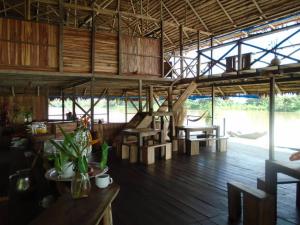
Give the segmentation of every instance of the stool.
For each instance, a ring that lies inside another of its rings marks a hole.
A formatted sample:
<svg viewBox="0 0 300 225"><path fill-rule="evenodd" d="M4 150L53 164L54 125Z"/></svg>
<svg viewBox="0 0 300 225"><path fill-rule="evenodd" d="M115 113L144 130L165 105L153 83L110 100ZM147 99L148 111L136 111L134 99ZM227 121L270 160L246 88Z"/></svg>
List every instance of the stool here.
<svg viewBox="0 0 300 225"><path fill-rule="evenodd" d="M275 212L273 208L275 201L274 197L258 189L247 186L237 182L227 183L228 193L228 210L229 218L230 222L236 222L240 219L241 215L241 194L243 194L243 225L273 225L272 220L275 216Z"/></svg>
<svg viewBox="0 0 300 225"><path fill-rule="evenodd" d="M219 151L222 152L226 152L227 150L227 142L228 138L224 137L220 137L219 140L216 141L219 141Z"/></svg>
<svg viewBox="0 0 300 225"><path fill-rule="evenodd" d="M154 164L155 162L155 148L152 146L147 147L149 146L145 147L143 147L142 150L142 162L147 165Z"/></svg>
<svg viewBox="0 0 300 225"><path fill-rule="evenodd" d="M199 153L199 140L195 139L190 139L188 140L187 141L186 151L187 155L193 156L191 155L198 155Z"/></svg>
<svg viewBox="0 0 300 225"><path fill-rule="evenodd" d="M178 152L184 154L186 153L186 146L185 139L179 139L177 140L178 144Z"/></svg>
<svg viewBox="0 0 300 225"><path fill-rule="evenodd" d="M129 162L132 163L136 163L138 161L137 157L138 153L137 144L136 142L126 142L128 143L123 143L122 146L120 157L122 160L127 159L129 159Z"/></svg>

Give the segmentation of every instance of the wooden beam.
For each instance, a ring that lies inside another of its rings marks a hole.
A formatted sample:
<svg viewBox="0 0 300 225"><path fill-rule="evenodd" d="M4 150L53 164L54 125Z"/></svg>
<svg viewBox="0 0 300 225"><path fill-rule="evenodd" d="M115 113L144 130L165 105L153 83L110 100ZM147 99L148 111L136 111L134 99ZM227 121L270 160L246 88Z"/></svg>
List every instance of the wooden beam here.
<svg viewBox="0 0 300 225"><path fill-rule="evenodd" d="M138 97L139 101L139 112L142 112L143 111L142 100L142 91L143 87L142 80L139 80L139 86L138 84L139 89L139 93Z"/></svg>
<svg viewBox="0 0 300 225"><path fill-rule="evenodd" d="M229 14L220 1L221 0L216 0L222 10L233 25L234 27L238 27L237 26L234 22L230 15Z"/></svg>
<svg viewBox="0 0 300 225"><path fill-rule="evenodd" d="M106 100L107 115L107 123L109 123L110 119L109 113L110 113L109 99L109 95L107 95Z"/></svg>
<svg viewBox="0 0 300 225"><path fill-rule="evenodd" d="M25 16L25 20L31 20L31 0L25 0L25 5L24 10L25 10L24 14Z"/></svg>
<svg viewBox="0 0 300 225"><path fill-rule="evenodd" d="M118 20L118 74L121 75L122 75L122 38L121 34L122 36L121 25L121 14L120 12L117 16Z"/></svg>
<svg viewBox="0 0 300 225"><path fill-rule="evenodd" d="M211 103L211 110L212 116L211 114L212 118L211 124L213 127L214 123L214 114L215 108L214 110L215 106L215 89L214 85L212 85L211 90L211 94L212 98Z"/></svg>
<svg viewBox="0 0 300 225"><path fill-rule="evenodd" d="M200 32L198 32L197 35L197 77L199 80L200 74L201 63L200 61L201 57L200 52L200 39L201 41L200 36Z"/></svg>
<svg viewBox="0 0 300 225"><path fill-rule="evenodd" d="M102 9L98 7L93 8L89 6L77 5L70 3L66 3L65 2L64 7L68 9L75 9L85 11L95 11L96 13L104 15L113 16L119 13L120 13L125 16L132 17L137 19L141 19L158 23L160 23L160 19L157 19L147 15L143 15L131 13L124 11L118 11L106 9ZM56 1L52 0L38 0L38 1L42 3L55 5L59 4ZM171 27L176 28L180 27L175 23L165 21L165 25ZM199 31L196 29L184 26L183 30L197 33ZM207 31L199 30L202 34L209 36L213 34L212 33Z"/></svg>
<svg viewBox="0 0 300 225"><path fill-rule="evenodd" d="M125 94L125 120L126 124L128 121L128 97L126 92Z"/></svg>
<svg viewBox="0 0 300 225"><path fill-rule="evenodd" d="M59 72L63 72L64 68L63 70L64 65L63 62L63 58L64 42L63 44L64 36L64 15L63 0L59 0L59 9L60 15L59 32L59 43L58 60Z"/></svg>
<svg viewBox="0 0 300 225"><path fill-rule="evenodd" d="M183 47L184 43L183 36L183 28L180 24L179 34L180 52L180 75L182 78L184 70L183 67L184 60L183 59Z"/></svg>
<svg viewBox="0 0 300 225"><path fill-rule="evenodd" d="M61 91L62 107L62 120L65 121L65 97L63 89Z"/></svg>
<svg viewBox="0 0 300 225"><path fill-rule="evenodd" d="M256 0L252 0L252 1L261 15L263 19L266 19L266 16L258 4Z"/></svg>
<svg viewBox="0 0 300 225"><path fill-rule="evenodd" d="M95 70L95 43L96 35L95 18L95 13L93 10L92 15L92 23L91 40L91 51L90 49L91 55L91 70L92 76L94 76ZM93 81L90 82L93 83Z"/></svg>
<svg viewBox="0 0 300 225"><path fill-rule="evenodd" d="M90 126L92 133L94 130L94 79L92 79L90 83L90 101L91 99L90 104L91 104L90 111L91 112L90 115L91 128Z"/></svg>
<svg viewBox="0 0 300 225"><path fill-rule="evenodd" d="M162 19L161 22L161 32L160 45L160 49L161 65L161 77L164 77L164 23Z"/></svg>
<svg viewBox="0 0 300 225"><path fill-rule="evenodd" d="M152 113L153 113L153 105L154 101L153 103L154 98L153 100L154 95L153 97L154 93L153 92L153 87L154 86L150 85L149 90L149 112Z"/></svg>
<svg viewBox="0 0 300 225"><path fill-rule="evenodd" d="M274 130L275 112L275 95L274 91L275 87L275 78L273 77L270 78L269 95L269 160L273 160L275 159L274 154Z"/></svg>
<svg viewBox="0 0 300 225"><path fill-rule="evenodd" d="M246 95L247 93L241 85L238 85L238 86L243 93L244 94Z"/></svg>
<svg viewBox="0 0 300 225"><path fill-rule="evenodd" d="M209 30L206 24L200 16L192 5L189 0L185 0L185 1L189 6L192 10L193 12L196 16L205 29L206 31L210 31Z"/></svg>

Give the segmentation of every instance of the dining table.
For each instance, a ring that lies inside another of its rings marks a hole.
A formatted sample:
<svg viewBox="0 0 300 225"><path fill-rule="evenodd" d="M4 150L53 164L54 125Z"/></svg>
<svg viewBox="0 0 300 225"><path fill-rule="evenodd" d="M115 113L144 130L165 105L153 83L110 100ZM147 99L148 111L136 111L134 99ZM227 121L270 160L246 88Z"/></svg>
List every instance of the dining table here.
<svg viewBox="0 0 300 225"><path fill-rule="evenodd" d="M70 192L60 196L56 202L48 208L43 211L39 216L32 221L29 225L93 225L99 225L101 221L103 225L111 225L113 224L111 204L119 193L120 188L118 184L114 183L103 189L98 188L94 183L88 197L80 199L72 199Z"/></svg>
<svg viewBox="0 0 300 225"><path fill-rule="evenodd" d="M142 148L144 144L144 138L147 137L156 136L157 134L161 135L159 137L160 141L159 139L160 144L165 142L162 130L158 129L146 128L138 128L136 129L126 129L122 130L123 142L126 142L126 138L130 136L135 136L137 139L138 144L137 145L138 150L137 153L137 158L140 159L140 156Z"/></svg>
<svg viewBox="0 0 300 225"><path fill-rule="evenodd" d="M273 160L266 160L265 165L265 191L269 194L273 195L275 199L274 205L273 208L274 215L272 220L272 224L276 225L277 215L277 181L278 173L281 173L294 178L299 179L300 179L300 162L298 161L290 161L286 162Z"/></svg>
<svg viewBox="0 0 300 225"><path fill-rule="evenodd" d="M187 140L190 139L191 133L194 132L202 132L207 134L208 133L214 133L215 131L215 137L217 140L220 136L220 126L215 125L211 126L175 126L176 134L177 139L179 136L179 132L182 131L185 133L185 143L187 143ZM219 142L220 141L216 140L216 151L218 152L220 147Z"/></svg>

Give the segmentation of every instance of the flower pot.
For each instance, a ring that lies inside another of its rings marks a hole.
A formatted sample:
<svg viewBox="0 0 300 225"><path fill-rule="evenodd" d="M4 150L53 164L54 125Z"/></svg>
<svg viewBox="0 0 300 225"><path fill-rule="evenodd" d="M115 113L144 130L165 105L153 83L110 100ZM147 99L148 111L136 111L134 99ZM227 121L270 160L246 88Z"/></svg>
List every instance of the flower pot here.
<svg viewBox="0 0 300 225"><path fill-rule="evenodd" d="M91 187L89 176L87 173L80 173L78 170L73 177L71 184L71 192L72 198L77 199L81 198L88 197L89 193L90 193Z"/></svg>

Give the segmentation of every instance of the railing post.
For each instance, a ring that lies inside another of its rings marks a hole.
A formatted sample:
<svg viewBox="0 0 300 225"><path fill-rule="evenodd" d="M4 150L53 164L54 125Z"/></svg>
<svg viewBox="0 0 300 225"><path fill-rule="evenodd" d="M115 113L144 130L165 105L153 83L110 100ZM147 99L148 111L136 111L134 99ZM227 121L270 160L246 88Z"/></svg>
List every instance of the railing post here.
<svg viewBox="0 0 300 225"><path fill-rule="evenodd" d="M274 116L275 100L275 96L274 92L275 86L275 78L273 77L270 78L269 103L269 160L274 160Z"/></svg>

